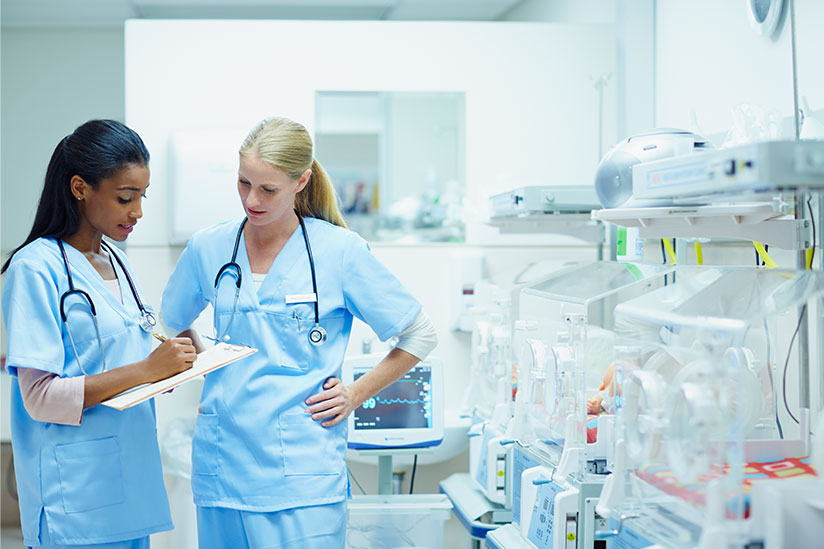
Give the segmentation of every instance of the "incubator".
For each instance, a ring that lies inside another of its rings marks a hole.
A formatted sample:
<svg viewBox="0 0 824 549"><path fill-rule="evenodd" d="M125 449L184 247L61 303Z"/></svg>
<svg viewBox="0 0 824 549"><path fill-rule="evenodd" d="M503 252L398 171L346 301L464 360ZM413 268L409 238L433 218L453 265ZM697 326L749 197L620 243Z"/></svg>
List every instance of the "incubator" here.
<svg viewBox="0 0 824 549"><path fill-rule="evenodd" d="M502 475L496 474L506 452L501 444L512 413L513 366L512 351L511 298L508 291L487 281L481 281L476 286L476 294L481 305L473 308L473 327L471 347L471 362L472 374L462 404L463 414L472 417L470 431L470 477L491 503L505 504L505 492Z"/></svg>
<svg viewBox="0 0 824 549"><path fill-rule="evenodd" d="M794 366L797 327L809 301L824 294L824 278L820 272L792 272L749 268L679 267L673 275L675 283L615 307L616 343L613 385L616 413L614 456L609 466L612 471L599 500L597 513L610 519L611 527L597 535L618 547L644 547L652 543L675 548L764 546L766 521L752 518L773 514L775 493L794 478L814 479L809 462L809 427L807 411L795 410L800 426L779 410L779 405L791 412L786 393L797 392L786 385L786 370ZM770 490L756 489L763 482Z"/></svg>
<svg viewBox="0 0 824 549"><path fill-rule="evenodd" d="M525 445L536 445L546 449L562 450L568 439L578 444L597 441L594 431L588 434L585 424L587 414L586 397L594 397L613 358L615 340L613 311L616 305L665 285L670 267L610 262L594 262L566 269L522 290L520 298L520 319L536 322L537 327L523 358L541 380L544 389L541 394L533 388L530 408L533 424L541 426L534 438L519 441ZM597 409L592 415L601 415Z"/></svg>
<svg viewBox="0 0 824 549"><path fill-rule="evenodd" d="M504 462L503 475L511 491L513 525L488 535L489 541L511 547L499 539L509 531L523 545L526 541L536 547L587 547L596 528L594 507L604 476L611 429L611 416L601 408L587 414L587 400L597 396L605 374L614 359L615 327L613 312L616 305L666 285L671 267L609 262L594 262L567 268L523 289L519 298L519 321L530 323L531 328L520 346L518 388L512 426L508 432L514 439Z"/></svg>
<svg viewBox="0 0 824 549"><path fill-rule="evenodd" d="M496 413L508 417L512 396L513 372L513 361L511 357L512 339L511 298L505 289L486 281L481 281L476 284L475 292L479 304L472 308L471 369L470 384L465 391L461 407L462 413L467 416L474 415L488 422ZM505 424L507 419L502 419L500 423ZM502 407L507 410L495 412Z"/></svg>
<svg viewBox="0 0 824 549"><path fill-rule="evenodd" d="M511 508L506 470L508 446L516 438L520 438L518 424L512 421L514 408L525 406L526 395L522 394L517 403L513 402L519 382L529 386L529 370L517 369L518 357L536 328L535 322L512 321L513 311L517 314L518 302L512 300L528 282L520 282L522 277L528 278L533 270L531 266L516 277L516 282L505 287L486 281L477 282L475 290L478 304L473 310L472 355L472 375L463 400L463 414L472 417L470 432L470 476L474 484L488 501L507 509ZM557 270L557 264L539 264L535 266Z"/></svg>

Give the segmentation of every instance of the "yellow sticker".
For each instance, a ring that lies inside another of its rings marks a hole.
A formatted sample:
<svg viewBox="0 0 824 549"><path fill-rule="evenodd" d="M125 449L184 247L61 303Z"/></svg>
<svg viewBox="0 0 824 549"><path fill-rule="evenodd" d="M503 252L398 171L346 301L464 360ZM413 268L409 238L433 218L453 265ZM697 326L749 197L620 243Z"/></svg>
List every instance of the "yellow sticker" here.
<svg viewBox="0 0 824 549"><path fill-rule="evenodd" d="M505 471L498 471L497 474L499 477L503 477L505 473L503 472Z"/></svg>
<svg viewBox="0 0 824 549"><path fill-rule="evenodd" d="M568 533L566 537L568 541L574 541L576 537L574 533L570 532L571 533Z"/></svg>

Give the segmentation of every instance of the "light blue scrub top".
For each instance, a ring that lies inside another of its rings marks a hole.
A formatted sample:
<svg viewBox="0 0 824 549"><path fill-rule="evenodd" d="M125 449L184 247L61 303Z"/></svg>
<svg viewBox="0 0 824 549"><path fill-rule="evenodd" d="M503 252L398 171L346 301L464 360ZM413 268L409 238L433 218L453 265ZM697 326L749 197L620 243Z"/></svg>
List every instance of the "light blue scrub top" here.
<svg viewBox="0 0 824 549"><path fill-rule="evenodd" d="M60 545L107 543L138 538L173 527L163 480L157 439L154 402L146 402L121 412L101 405L85 409L80 427L34 421L25 410L16 376L18 367L34 368L66 377L82 375L60 316L60 296L69 289L65 267L56 240L40 238L16 253L5 276L2 304L8 338L7 367L12 376L11 405L12 440L24 542L28 546L39 546L40 513L45 511L51 542ZM123 273L114 261L124 300L122 304L81 252L65 244L75 288L88 292L95 305L108 370L145 359L151 351L151 337L138 327L139 310ZM66 299L67 317L83 368L91 375L103 372L101 355L89 308L81 299L73 296ZM131 270L125 255L116 252Z"/></svg>
<svg viewBox="0 0 824 549"><path fill-rule="evenodd" d="M313 303L286 304L285 296L313 293L309 261L300 226L295 230L274 261L258 292L256 292L243 238L236 259L242 270L242 286L235 315L228 333L230 341L260 348L258 353L206 376L194 435L192 488L196 505L263 512L339 502L347 497L348 479L345 468L346 420L332 427L324 427L306 412L305 398L322 391L322 384L331 376L339 377L354 315L368 324L383 341L406 329L422 306L371 253L367 244L359 235L315 218L304 219L314 258L319 296L320 324L328 332L328 339L320 348L309 345L307 334L314 324ZM162 297L163 320L178 332L188 328L206 306L214 301L214 282L219 269L230 260L240 220L223 223L195 234L182 254ZM231 314L236 278L231 274L222 278L215 308L220 331L224 330Z"/></svg>

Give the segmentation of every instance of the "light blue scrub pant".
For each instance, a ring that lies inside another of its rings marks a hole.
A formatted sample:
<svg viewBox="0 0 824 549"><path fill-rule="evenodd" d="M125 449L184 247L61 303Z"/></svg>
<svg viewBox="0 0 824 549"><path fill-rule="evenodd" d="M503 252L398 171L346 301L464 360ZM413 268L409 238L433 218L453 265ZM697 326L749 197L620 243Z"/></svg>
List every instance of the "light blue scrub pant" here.
<svg viewBox="0 0 824 549"><path fill-rule="evenodd" d="M217 507L197 507L198 543L200 549L289 549L341 549L345 548L347 504L345 500L339 503L290 509L274 512L253 512Z"/></svg>
<svg viewBox="0 0 824 549"><path fill-rule="evenodd" d="M61 545L53 544L50 538L46 521L45 513L41 513L40 526L40 537L41 545L34 549L150 549L150 537L148 536L136 539L116 542L97 544L71 545Z"/></svg>

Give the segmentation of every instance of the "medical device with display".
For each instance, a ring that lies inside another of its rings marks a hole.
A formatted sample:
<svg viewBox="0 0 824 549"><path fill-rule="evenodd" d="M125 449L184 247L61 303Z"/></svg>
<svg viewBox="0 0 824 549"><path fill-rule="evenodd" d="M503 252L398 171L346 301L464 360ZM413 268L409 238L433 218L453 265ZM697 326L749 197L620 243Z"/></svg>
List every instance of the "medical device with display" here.
<svg viewBox="0 0 824 549"><path fill-rule="evenodd" d="M603 158L598 167L595 180L595 188L602 205L607 208L653 205L653 203L640 203L638 197L633 195L633 166L641 162L647 162L712 147L706 139L688 131L668 128L659 128L630 137L613 146Z"/></svg>
<svg viewBox="0 0 824 549"><path fill-rule="evenodd" d="M67 318L65 303L66 299L73 295L81 296L88 304L92 317L102 358L103 367L102 371L106 372L106 360L98 324L96 311L93 301L88 293L75 287L73 281L68 260L62 240L57 239L57 243L60 249L67 275L69 290L62 294L60 300L60 313L62 321L66 327L77 363L84 375L90 375L85 370L80 362L71 330ZM139 326L146 332L155 335L154 328L157 322L155 314L150 307L145 306L140 298L135 285L125 265L118 255L114 253L109 244L101 240L101 247L106 250L110 257L114 257L126 277L129 287L140 312Z"/></svg>
<svg viewBox="0 0 824 549"><path fill-rule="evenodd" d="M242 271L236 260L241 237L248 218L244 218L237 232L231 260L220 268L216 276L214 286L215 295L213 300L216 305L219 285L223 275L233 270L235 274L235 283L236 287L233 302L232 311L226 326L222 332L218 329L217 320L217 315L215 315L215 341L223 341L227 334L235 314L242 281ZM302 232L309 261L312 280L315 322L308 334L309 343L314 346L321 346L327 340L327 332L319 323L319 310L316 277L313 256L303 218L296 211Z"/></svg>
<svg viewBox="0 0 824 549"><path fill-rule="evenodd" d="M442 362L435 358L429 358L419 363L400 378L375 396L368 399L349 416L349 447L356 449L404 448L437 446L443 440L444 426L444 395ZM345 359L341 378L346 386L351 384L367 373L383 359L383 355L367 355Z"/></svg>
<svg viewBox="0 0 824 549"><path fill-rule="evenodd" d="M517 188L506 192L490 196L490 209L492 217L501 216L550 213L588 213L594 209L598 209L600 205L594 187L573 185L565 185L561 186L530 186Z"/></svg>
<svg viewBox="0 0 824 549"><path fill-rule="evenodd" d="M751 194L776 191L806 189L820 186L824 171L824 141L809 140L805 141L778 141L747 144L731 148L697 154L688 154L634 165L632 171L632 192L636 199L656 199L660 203L704 204L720 196L745 193Z"/></svg>

